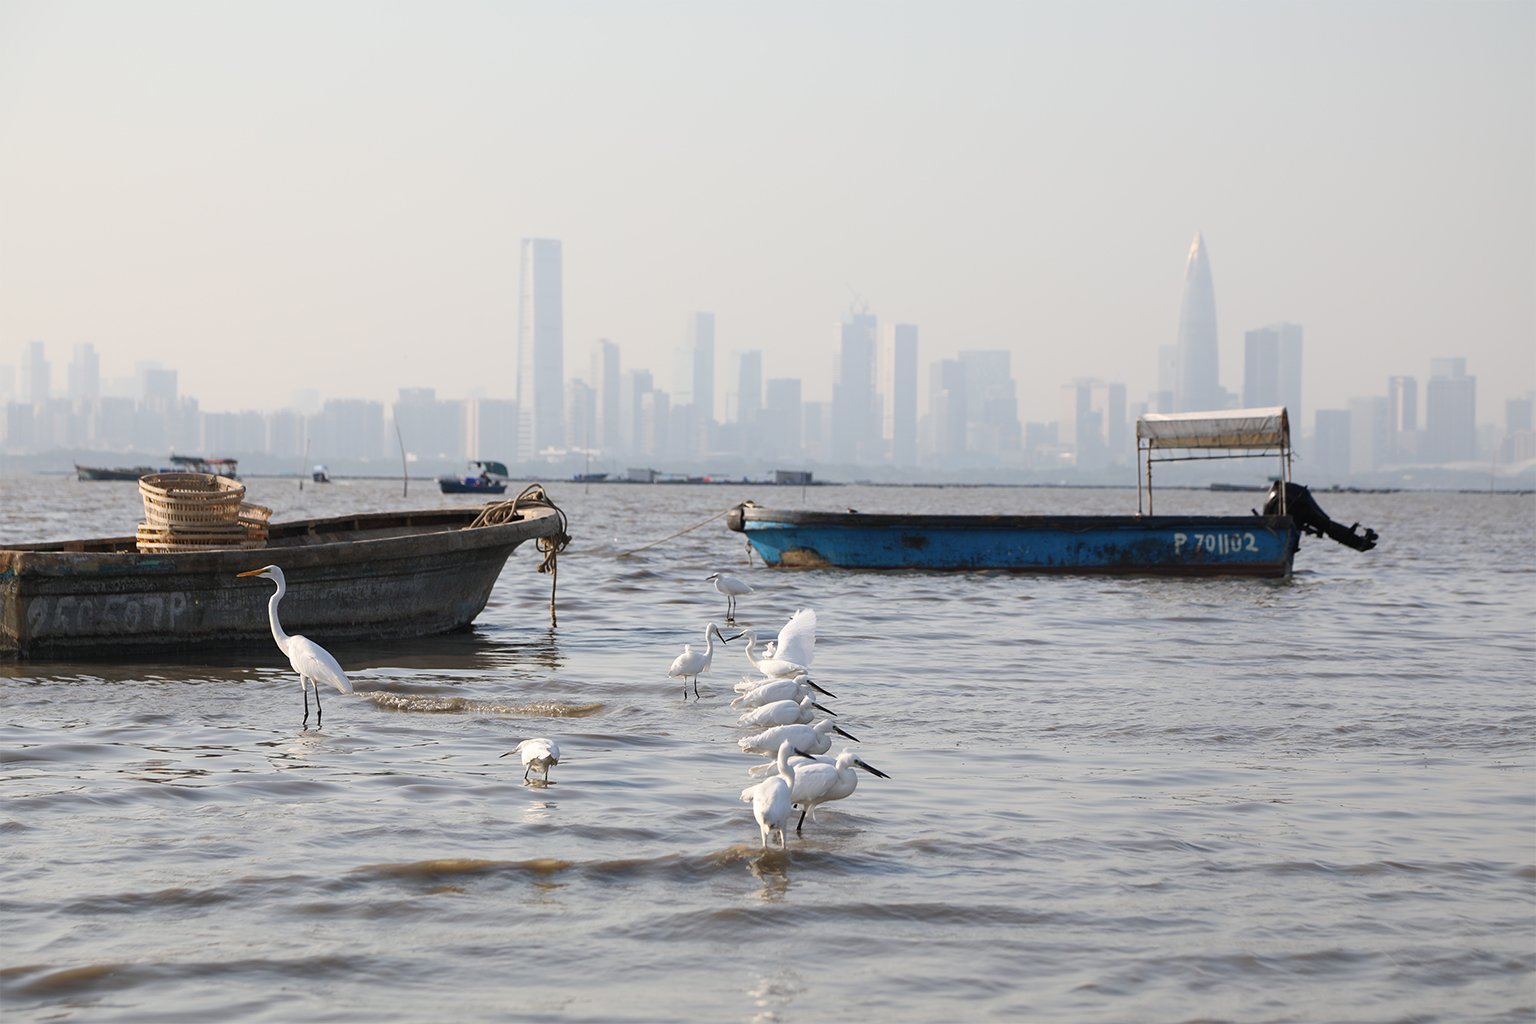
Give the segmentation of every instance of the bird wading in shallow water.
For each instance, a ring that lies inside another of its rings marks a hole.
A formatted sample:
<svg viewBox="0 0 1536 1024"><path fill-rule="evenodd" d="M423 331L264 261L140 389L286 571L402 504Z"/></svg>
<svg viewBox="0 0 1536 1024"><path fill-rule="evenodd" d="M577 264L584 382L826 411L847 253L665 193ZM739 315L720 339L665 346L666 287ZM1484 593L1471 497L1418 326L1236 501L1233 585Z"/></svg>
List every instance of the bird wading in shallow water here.
<svg viewBox="0 0 1536 1024"><path fill-rule="evenodd" d="M843 730L828 717L813 724L792 724L775 726L755 735L739 739L738 745L742 751L774 754L782 742L790 741L798 752L808 756L824 753L830 749L833 732L859 743L859 738Z"/></svg>
<svg viewBox="0 0 1536 1024"><path fill-rule="evenodd" d="M683 678L685 685L684 696L686 701L687 693L686 686L688 679L692 679L695 698L699 697L697 686L697 676L709 672L712 661L714 639L718 637L723 644L729 642L721 633L717 624L710 622L706 630L706 648L702 651L696 651L689 645L685 645L683 651L673 662L668 672L668 677Z"/></svg>
<svg viewBox="0 0 1536 1024"><path fill-rule="evenodd" d="M754 817L760 826L762 848L767 849L770 832L778 832L781 849L786 847L785 825L792 808L793 775L788 764L791 754L796 752L792 743L787 740L780 744L777 754L777 773L761 782L741 790L740 800L752 805Z"/></svg>
<svg viewBox="0 0 1536 1024"><path fill-rule="evenodd" d="M350 680L332 655L317 643L301 635L288 635L281 626L278 614L278 606L287 589L284 574L277 565L268 565L262 568L235 574L240 577L263 577L275 581L276 589L269 601L268 608L271 630L277 645L299 676L304 697L304 718L301 728L306 728L309 711L308 693L311 688L315 690L317 729L321 727L323 712L320 701L320 684L332 685L343 694L353 692Z"/></svg>
<svg viewBox="0 0 1536 1024"><path fill-rule="evenodd" d="M716 590L721 594L727 597L727 608L726 623L734 623L734 612L737 597L753 592L753 587L737 577L722 573L716 572L707 577L706 581L713 581Z"/></svg>
<svg viewBox="0 0 1536 1024"><path fill-rule="evenodd" d="M738 726L759 728L811 722L815 711L819 710L835 717L835 712L817 703L808 695L798 700L785 699L758 706L742 714L738 720Z"/></svg>
<svg viewBox="0 0 1536 1024"><path fill-rule="evenodd" d="M525 783L530 782L529 773L536 769L543 771L543 784L549 785L549 769L560 761L560 751L558 745L548 738L536 737L523 740L512 750L499 756L503 757L518 754L525 767L524 779Z"/></svg>
<svg viewBox="0 0 1536 1024"><path fill-rule="evenodd" d="M858 783L857 769L861 769L881 778L890 778L887 774L861 760L850 751L843 750L832 764L811 760L801 762L792 766L792 803L801 807L801 814L796 827L797 834L802 830L807 811L815 821L815 808L820 804L845 798L854 792Z"/></svg>
<svg viewBox="0 0 1536 1024"><path fill-rule="evenodd" d="M780 631L771 656L762 658L755 657L756 634L749 631L739 634L748 638L747 652L748 660L759 673L768 678L791 677L809 673L809 667L814 657L817 618L813 609L803 609L796 612Z"/></svg>

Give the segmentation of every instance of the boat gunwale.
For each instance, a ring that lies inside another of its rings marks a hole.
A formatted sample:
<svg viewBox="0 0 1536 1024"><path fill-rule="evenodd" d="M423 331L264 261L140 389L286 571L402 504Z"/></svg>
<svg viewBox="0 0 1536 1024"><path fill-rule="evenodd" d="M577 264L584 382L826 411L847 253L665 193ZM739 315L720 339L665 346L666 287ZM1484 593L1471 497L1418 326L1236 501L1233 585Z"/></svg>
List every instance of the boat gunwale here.
<svg viewBox="0 0 1536 1024"><path fill-rule="evenodd" d="M508 534L528 533L521 540L559 533L559 516L553 508L534 506L519 510L520 517L506 522L473 526L482 508L438 508L358 513L274 523L269 526L268 544L263 548L221 547L200 551L138 552L134 536L80 539L12 545L0 548L0 577L33 573L52 562L73 573L92 560L122 572L193 572L219 570L231 562L259 563L267 553L278 552L286 559L302 554L303 562L327 561L326 556L362 545L380 545L402 542L417 545L429 538L462 538L461 546L480 547L504 543ZM393 528L408 532L383 532Z"/></svg>

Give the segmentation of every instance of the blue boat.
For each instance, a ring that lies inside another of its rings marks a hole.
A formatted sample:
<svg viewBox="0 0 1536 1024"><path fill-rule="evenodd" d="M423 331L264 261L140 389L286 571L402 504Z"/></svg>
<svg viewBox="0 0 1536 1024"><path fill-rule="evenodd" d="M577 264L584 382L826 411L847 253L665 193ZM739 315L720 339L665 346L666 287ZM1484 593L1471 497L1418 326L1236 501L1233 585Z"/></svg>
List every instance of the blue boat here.
<svg viewBox="0 0 1536 1024"><path fill-rule="evenodd" d="M769 567L899 570L1001 570L1036 573L1124 575L1287 577L1303 531L1328 536L1363 551L1375 545L1376 533L1338 526L1323 515L1304 487L1291 483L1288 419L1285 408L1144 416L1138 420L1138 511L1136 515L923 515L769 509L747 502L730 511L727 527L742 534ZM1151 467L1156 462L1277 456L1281 466L1262 515L1152 515Z"/></svg>
<svg viewBox="0 0 1536 1024"><path fill-rule="evenodd" d="M445 494L501 494L505 492L509 478L506 465L497 461L477 460L470 463L471 469L478 469L478 473L473 472L462 477L441 476L438 480L441 492Z"/></svg>

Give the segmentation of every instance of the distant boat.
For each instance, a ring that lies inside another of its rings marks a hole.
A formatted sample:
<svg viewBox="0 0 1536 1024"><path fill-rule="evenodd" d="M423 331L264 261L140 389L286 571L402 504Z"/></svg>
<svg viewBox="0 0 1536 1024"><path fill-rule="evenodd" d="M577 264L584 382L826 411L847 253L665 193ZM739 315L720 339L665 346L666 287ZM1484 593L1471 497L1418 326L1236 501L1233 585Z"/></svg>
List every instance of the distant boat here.
<svg viewBox="0 0 1536 1024"><path fill-rule="evenodd" d="M1138 506L1145 496L1146 514L1126 515L966 515L890 514L772 509L745 502L727 515L728 529L742 533L769 567L944 570L992 570L1068 574L1288 577L1301 532L1322 534L1361 551L1376 543L1375 531L1341 526L1327 519L1305 488L1290 482L1289 416L1282 407L1173 415L1148 415L1138 419ZM1278 455L1282 468L1262 514L1242 516L1206 515L1152 516L1151 463L1157 462Z"/></svg>
<svg viewBox="0 0 1536 1024"><path fill-rule="evenodd" d="M157 468L148 466L128 467L93 467L74 464L78 480L85 481L120 481L127 480L136 481L142 476L161 471Z"/></svg>
<svg viewBox="0 0 1536 1024"><path fill-rule="evenodd" d="M583 483L590 482L601 482L606 480L609 475L607 472L584 472L573 476L573 482Z"/></svg>
<svg viewBox="0 0 1536 1024"><path fill-rule="evenodd" d="M327 483L331 482L327 467L322 464L318 464L313 467L312 474L312 481L316 483Z"/></svg>
<svg viewBox="0 0 1536 1024"><path fill-rule="evenodd" d="M238 460L231 458L206 458L194 456L179 456L172 454L170 467L137 466L133 467L94 467L75 464L77 479L84 481L112 481L137 480L145 475L162 472L200 472L238 479Z"/></svg>
<svg viewBox="0 0 1536 1024"><path fill-rule="evenodd" d="M442 476L438 480L442 494L501 494L505 492L509 477L507 467L499 461L476 460L469 463L472 469L478 468L479 472L461 477Z"/></svg>

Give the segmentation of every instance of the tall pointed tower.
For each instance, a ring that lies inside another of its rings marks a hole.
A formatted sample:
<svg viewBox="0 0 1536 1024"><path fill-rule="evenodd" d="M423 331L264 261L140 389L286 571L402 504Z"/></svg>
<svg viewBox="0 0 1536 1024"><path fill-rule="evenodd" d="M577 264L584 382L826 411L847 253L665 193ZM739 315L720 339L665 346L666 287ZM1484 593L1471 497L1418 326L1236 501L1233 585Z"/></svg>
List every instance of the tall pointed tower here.
<svg viewBox="0 0 1536 1024"><path fill-rule="evenodd" d="M1202 234L1197 233L1189 251L1179 321L1177 344L1179 365L1175 401L1176 411L1199 411L1221 409L1224 403L1218 375L1218 340L1214 293L1208 256Z"/></svg>

